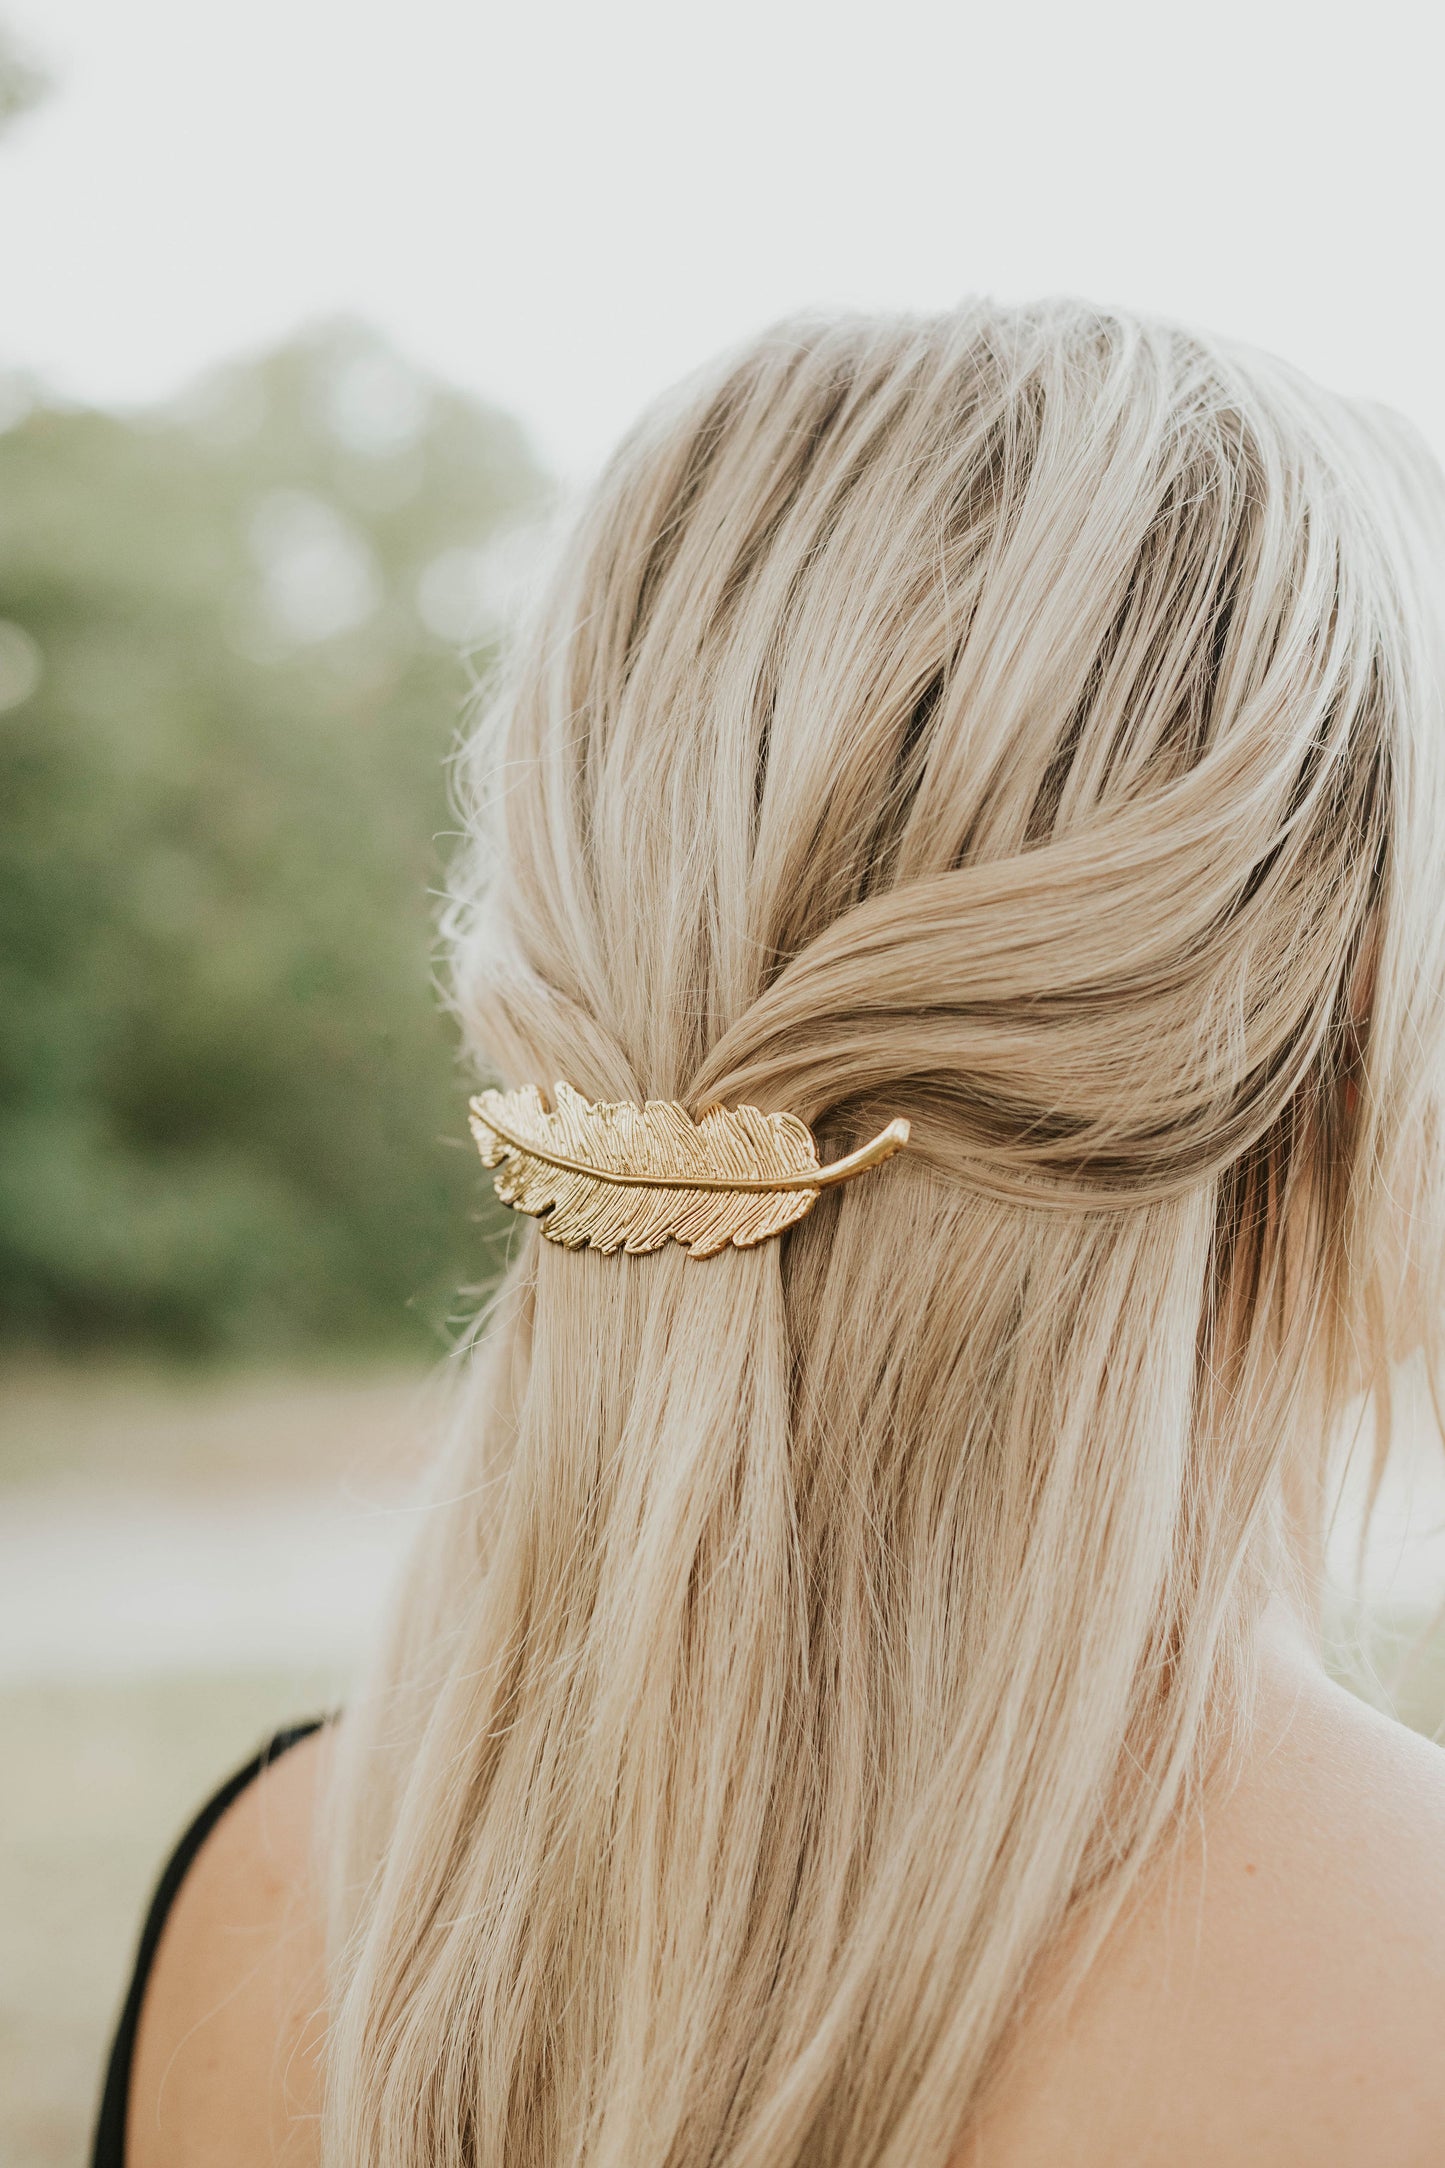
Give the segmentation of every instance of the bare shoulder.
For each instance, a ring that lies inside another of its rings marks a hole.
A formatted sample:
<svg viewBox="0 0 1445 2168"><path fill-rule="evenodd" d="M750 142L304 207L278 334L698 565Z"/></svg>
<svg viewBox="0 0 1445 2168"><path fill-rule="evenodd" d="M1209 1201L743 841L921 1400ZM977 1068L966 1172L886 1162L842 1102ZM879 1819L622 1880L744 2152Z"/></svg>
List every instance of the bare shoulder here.
<svg viewBox="0 0 1445 2168"><path fill-rule="evenodd" d="M317 1807L331 1741L324 1731L300 1742L265 1769L226 1810L190 1866L164 1930L145 1998L136 2047L127 2129L128 2168L308 2168L318 2157L319 2051L324 2023L324 1934L314 1858Z"/></svg>
<svg viewBox="0 0 1445 2168"><path fill-rule="evenodd" d="M1145 1887L1066 2015L1029 2023L979 2134L973 2158L991 2168L1168 2162L1175 2168L1246 2159L1256 2168L1427 2168L1445 2157L1445 1753L1333 1685L1311 1664L1277 1669L1266 1694L1258 1736L1237 1787L1208 1810L1161 1874Z"/></svg>

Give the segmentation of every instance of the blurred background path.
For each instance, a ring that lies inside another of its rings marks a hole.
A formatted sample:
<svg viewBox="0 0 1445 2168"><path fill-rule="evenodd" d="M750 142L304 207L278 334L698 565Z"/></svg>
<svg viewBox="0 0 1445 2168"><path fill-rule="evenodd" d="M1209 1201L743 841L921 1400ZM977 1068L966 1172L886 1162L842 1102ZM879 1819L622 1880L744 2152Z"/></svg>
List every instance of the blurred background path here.
<svg viewBox="0 0 1445 2168"><path fill-rule="evenodd" d="M321 1378L115 1376L104 1366L18 1369L3 1394L5 1498L0 1523L0 1684L299 1665L315 1670L348 1665L371 1625L408 1517L400 1507L406 1471L426 1422L428 1394L417 1372L402 1369Z"/></svg>

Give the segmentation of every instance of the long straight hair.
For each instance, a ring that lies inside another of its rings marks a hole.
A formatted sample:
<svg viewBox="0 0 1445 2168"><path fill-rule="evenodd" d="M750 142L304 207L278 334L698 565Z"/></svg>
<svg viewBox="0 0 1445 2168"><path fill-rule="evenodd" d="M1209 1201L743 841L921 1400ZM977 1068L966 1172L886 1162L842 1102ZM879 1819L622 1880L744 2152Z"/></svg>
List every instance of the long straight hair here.
<svg viewBox="0 0 1445 2168"><path fill-rule="evenodd" d="M327 2162L355 2168L946 2168L1042 1959L1100 1922L1223 1765L1262 1604L1316 1568L1327 1436L1352 1395L1387 1392L1390 1363L1431 1336L1439 1291L1443 491L1427 454L1392 417L1332 399L1280 364L1161 324L1062 302L914 318L789 321L661 403L622 448L589 503L468 762L469 849L450 919L456 1007L480 1068L507 1083L793 1110L832 1153L906 1114L914 1144L773 1242L702 1261L561 1251L527 1225L466 1365L462 1404L378 1671L345 1720L335 1830Z"/></svg>

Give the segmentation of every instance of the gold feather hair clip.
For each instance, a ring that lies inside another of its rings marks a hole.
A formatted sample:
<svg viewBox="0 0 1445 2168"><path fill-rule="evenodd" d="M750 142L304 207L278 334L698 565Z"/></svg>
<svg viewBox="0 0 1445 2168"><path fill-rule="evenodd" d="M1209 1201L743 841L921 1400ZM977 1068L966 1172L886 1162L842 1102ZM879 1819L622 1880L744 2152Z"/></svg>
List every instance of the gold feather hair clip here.
<svg viewBox="0 0 1445 2168"><path fill-rule="evenodd" d="M709 1109L694 1120L678 1102L594 1103L564 1081L555 1084L555 1110L548 1110L536 1085L509 1092L488 1089L469 1101L470 1128L502 1202L539 1219L544 1237L563 1246L647 1254L673 1239L698 1258L763 1242L805 1217L823 1188L844 1182L886 1160L908 1143L910 1123L898 1117L861 1148L826 1166L820 1164L814 1137L798 1116L747 1106Z"/></svg>

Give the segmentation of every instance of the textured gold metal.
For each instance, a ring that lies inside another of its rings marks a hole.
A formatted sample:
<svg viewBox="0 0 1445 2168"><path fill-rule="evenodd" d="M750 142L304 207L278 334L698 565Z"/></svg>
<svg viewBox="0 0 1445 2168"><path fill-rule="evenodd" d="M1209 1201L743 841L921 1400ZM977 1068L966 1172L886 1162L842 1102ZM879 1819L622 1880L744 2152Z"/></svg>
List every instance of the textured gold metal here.
<svg viewBox="0 0 1445 2168"><path fill-rule="evenodd" d="M594 1103L561 1080L554 1087L555 1108L549 1111L536 1085L509 1092L487 1089L469 1102L470 1126L501 1201L540 1220L544 1237L563 1246L646 1254L675 1239L695 1258L762 1242L805 1217L823 1189L878 1165L907 1144L910 1124L899 1117L861 1148L826 1166L820 1165L813 1134L797 1116L746 1106L708 1109L695 1121L678 1102Z"/></svg>

